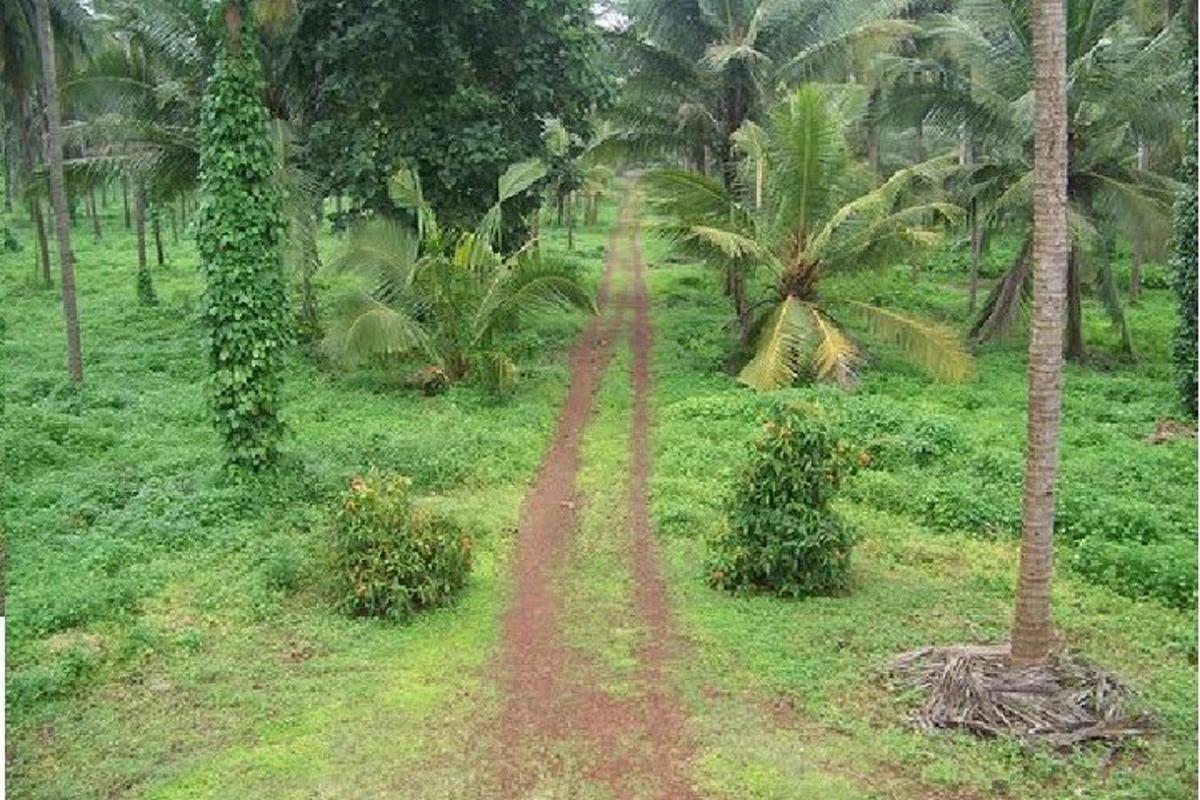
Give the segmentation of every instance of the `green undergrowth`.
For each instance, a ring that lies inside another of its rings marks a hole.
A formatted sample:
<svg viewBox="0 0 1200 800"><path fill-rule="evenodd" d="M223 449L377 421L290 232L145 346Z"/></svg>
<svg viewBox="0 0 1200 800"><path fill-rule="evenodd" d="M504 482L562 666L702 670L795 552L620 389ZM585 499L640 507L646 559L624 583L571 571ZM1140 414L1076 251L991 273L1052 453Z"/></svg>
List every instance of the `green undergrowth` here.
<svg viewBox="0 0 1200 800"><path fill-rule="evenodd" d="M282 408L286 430L279 469L261 480L233 482L222 475L220 447L206 408L206 353L199 319L201 285L194 245L185 231L178 245L165 233L168 264L152 268L160 305L137 306L134 237L121 226L119 196L105 212L103 239L94 241L83 217L75 233L86 380L80 389L66 383L59 295L37 285L29 224L21 217L3 219L24 249L0 254L0 292L3 296L3 513L7 523L9 786L15 797L40 798L358 795L451 796L467 772L457 738L437 735L493 712L494 692L476 670L495 650L508 555L520 503L548 442L567 383L566 352L584 321L582 315L546 314L521 330L510 344L521 372L515 393L499 401L473 385L457 385L438 397L424 397L393 372L333 370L297 348L287 357ZM412 476L414 495L472 535L476 562L463 594L449 608L421 614L408 625L350 619L338 614L321 564L339 491L369 467ZM600 224L578 231L576 256L596 283L614 210L606 206ZM321 271L316 284L324 312L352 276ZM565 250L562 230L543 224L547 250ZM327 263L340 242L326 233L318 244ZM416 768L425 759L445 764L443 771Z"/></svg>
<svg viewBox="0 0 1200 800"><path fill-rule="evenodd" d="M1088 302L1092 364L1067 367L1059 512L1059 572L1054 598L1055 620L1067 644L1126 679L1162 725L1159 734L1129 744L1110 760L1103 745L1065 754L961 735L924 736L904 723L914 699L893 694L880 675L895 654L924 645L1002 640L1011 621L1019 530L1026 394L1022 340L980 347L976 377L959 387L931 383L884 348L873 349L854 394L807 384L769 396L753 393L719 370L730 340L729 310L713 274L668 257L665 244L648 237L645 247L655 305L657 386L653 512L667 553L676 609L694 650L680 667L700 741L696 775L709 796L735 798L831 797L1183 798L1195 795L1195 442L1187 439L1152 445L1145 442L1158 419L1174 416L1175 401L1165 346L1173 321L1168 293L1150 288L1129 315L1141 357L1133 364L1102 357L1116 340ZM813 403L865 461L833 506L861 531L847 596L789 601L762 596L734 597L705 588L705 540L722 525L723 504L768 411L780 399ZM877 275L848 276L841 292L924 313L962 327L965 313L961 276L929 273L914 282L908 265Z"/></svg>

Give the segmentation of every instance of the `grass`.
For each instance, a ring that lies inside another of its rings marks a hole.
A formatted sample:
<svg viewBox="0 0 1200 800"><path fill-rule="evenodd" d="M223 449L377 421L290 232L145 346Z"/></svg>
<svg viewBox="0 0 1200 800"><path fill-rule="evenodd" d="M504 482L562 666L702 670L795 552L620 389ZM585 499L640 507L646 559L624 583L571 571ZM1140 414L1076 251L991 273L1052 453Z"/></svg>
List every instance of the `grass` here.
<svg viewBox="0 0 1200 800"><path fill-rule="evenodd" d="M307 786L362 788L363 761L384 758L396 771L378 778L381 791L430 755L448 756L446 776L460 754L454 742L423 734L453 717L485 715L494 699L475 676L494 649L506 588L505 565L521 499L546 446L566 384L565 354L583 318L546 315L512 342L522 373L519 392L500 403L467 385L430 399L397 387L389 374L331 372L298 353L289 361L284 404L289 433L280 474L247 486L224 481L204 396L205 356L196 318L200 287L192 243L168 244L170 264L153 270L161 305L144 309L136 305L133 237L122 229L118 209L105 216L105 237L96 243L82 225L75 230L86 383L76 390L65 379L59 296L33 280L32 239L23 219L7 220L26 249L0 256L5 337L4 515L8 524L8 625L9 780L16 797L225 797L235 788L259 797L287 796ZM371 465L413 476L416 491L451 513L477 537L479 559L468 590L457 605L404 627L344 619L330 611L321 576L324 537L335 496L351 477ZM598 264L606 241L604 226L580 232L578 249ZM319 288L327 309L347 277L327 274ZM327 257L338 244L329 236L320 242Z"/></svg>
<svg viewBox="0 0 1200 800"><path fill-rule="evenodd" d="M547 316L512 342L523 375L516 393L500 403L467 385L428 399L398 385L394 374L333 372L297 352L288 365L286 460L278 475L253 485L224 482L204 400L205 355L195 316L200 290L193 246L167 244L172 263L154 271L161 306L136 306L132 240L113 209L98 243L81 223L76 232L87 382L77 390L65 382L59 296L35 284L28 226L8 219L26 250L0 256L5 358L2 509L8 524L9 786L23 798L384 797L464 797L476 792L490 744L480 729L502 702L488 667L495 652L518 508L550 435L566 381L565 353L581 318ZM903 722L913 698L893 696L876 674L895 653L923 644L994 640L1005 636L1012 608L1025 404L1022 342L982 347L976 377L962 387L932 384L877 346L855 395L805 385L777 396L818 402L846 439L873 458L845 489L837 508L863 532L847 597L798 602L732 597L704 586L704 538L721 523L722 498L772 397L752 394L721 371L729 340L728 310L711 273L669 260L663 243L645 239L656 325L652 499L676 617L691 646L672 677L691 714L696 782L709 797L1181 798L1195 795L1195 443L1144 444L1156 419L1176 414L1166 347L1173 321L1169 294L1153 287L1130 315L1140 358L1067 368L1056 622L1069 645L1121 674L1161 720L1160 734L1130 745L1107 765L1103 747L1062 755L1000 741L915 734ZM460 602L402 626L350 620L331 612L322 579L324 537L334 497L351 476L371 465L412 475L416 490L472 530L480 558ZM643 631L628 615L631 575L622 556L628 452L628 343L620 340L584 442L582 525L563 579L567 641L593 654L605 689L634 693L633 654ZM877 275L839 277L832 290L963 324L962 274L955 256L929 260L916 282L905 264ZM578 231L576 256L598 277L613 209L606 205L600 225ZM1098 355L1117 341L1089 301L1087 339ZM323 274L318 291L326 309L348 278ZM547 227L547 249L565 250L564 232Z"/></svg>
<svg viewBox="0 0 1200 800"><path fill-rule="evenodd" d="M736 798L832 797L1186 798L1196 793L1195 556L1195 442L1144 443L1157 418L1176 416L1176 400L1165 349L1173 321L1169 293L1152 289L1129 315L1142 358L1136 364L1067 367L1060 516L1065 518L1054 601L1056 623L1067 644L1128 680L1160 721L1160 733L1111 757L1103 746L1062 754L958 735L928 737L909 730L903 720L914 699L894 696L880 675L895 654L923 645L996 641L1008 635L1015 584L1025 397L1022 341L982 347L974 379L961 386L934 385L899 361L886 347L875 347L855 395L808 384L770 396L752 394L718 371L727 348L729 311L712 275L672 259L663 241L644 243L657 321L656 462L652 489L655 517L670 565L675 607L694 651L680 673L701 744L697 773L709 796ZM723 500L767 406L782 399L816 403L851 444L869 451L873 462L850 481L836 507L862 531L848 596L795 602L763 597L731 597L704 588L704 539L721 525ZM960 326L965 322L961 277L928 271L915 284L906 265L877 274L838 278L826 290L924 313ZM1171 573L1164 592L1157 580L1113 581L1109 572L1081 570L1079 553L1096 542L1146 558L1146 567ZM1117 342L1089 303L1088 343L1099 351ZM1163 563L1167 547L1181 563Z"/></svg>

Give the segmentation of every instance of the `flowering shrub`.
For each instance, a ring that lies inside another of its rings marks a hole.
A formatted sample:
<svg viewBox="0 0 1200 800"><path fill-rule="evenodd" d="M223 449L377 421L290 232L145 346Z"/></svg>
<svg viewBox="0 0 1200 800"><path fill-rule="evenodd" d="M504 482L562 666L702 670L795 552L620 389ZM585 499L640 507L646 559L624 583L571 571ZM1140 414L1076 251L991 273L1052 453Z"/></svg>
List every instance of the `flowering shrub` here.
<svg viewBox="0 0 1200 800"><path fill-rule="evenodd" d="M410 478L384 475L373 469L364 477L355 477L341 499L332 539L337 602L341 610L352 615L404 619L422 609L448 604L464 586L471 567L472 541L452 522L413 505L410 496Z"/></svg>

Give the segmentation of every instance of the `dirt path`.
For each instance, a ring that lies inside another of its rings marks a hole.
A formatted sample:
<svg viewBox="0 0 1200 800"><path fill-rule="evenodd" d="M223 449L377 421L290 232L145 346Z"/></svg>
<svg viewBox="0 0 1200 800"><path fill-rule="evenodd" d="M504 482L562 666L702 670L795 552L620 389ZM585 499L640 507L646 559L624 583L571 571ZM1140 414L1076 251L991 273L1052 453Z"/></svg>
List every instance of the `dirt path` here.
<svg viewBox="0 0 1200 800"><path fill-rule="evenodd" d="M598 294L603 313L590 321L572 352L570 386L550 448L522 509L515 556L513 602L503 621L500 663L505 697L500 723L500 783L503 796L592 796L596 788L615 798L692 798L686 713L666 681L665 668L674 650L670 611L648 511L650 354L652 330L632 193L628 191L610 239L606 269ZM637 650L637 689L618 696L603 689L603 668L592 656L568 645L562 630L564 575L583 500L576 489L582 436L592 414L595 397L619 339L627 324L632 358L632 406L628 508L628 559L633 582L632 614L646 635ZM611 303L608 296L615 276L622 286Z"/></svg>

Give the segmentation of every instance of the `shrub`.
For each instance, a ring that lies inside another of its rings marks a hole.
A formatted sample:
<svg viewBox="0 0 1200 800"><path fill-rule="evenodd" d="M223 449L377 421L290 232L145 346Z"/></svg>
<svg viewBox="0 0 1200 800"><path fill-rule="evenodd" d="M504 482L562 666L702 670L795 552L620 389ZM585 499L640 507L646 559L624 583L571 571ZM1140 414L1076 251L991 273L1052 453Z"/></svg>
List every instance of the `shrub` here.
<svg viewBox="0 0 1200 800"><path fill-rule="evenodd" d="M411 480L401 476L386 476L373 469L366 477L356 477L340 501L332 543L337 602L341 610L352 615L403 619L423 609L447 604L464 585L471 566L471 541L454 524L413 505L409 494Z"/></svg>
<svg viewBox="0 0 1200 800"><path fill-rule="evenodd" d="M1102 539L1084 539L1074 550L1069 563L1074 571L1090 582L1105 586L1122 595L1136 599L1151 598L1180 609L1194 608L1196 601L1196 551L1194 538L1175 540L1160 544L1147 544L1106 541Z"/></svg>
<svg viewBox="0 0 1200 800"><path fill-rule="evenodd" d="M853 530L828 507L850 463L845 448L834 443L824 422L794 406L779 406L765 424L762 436L752 445L751 457L735 484L728 510L728 524L711 543L710 580L713 585L730 590L760 589L791 597L833 594L844 590L848 585L850 554L855 538Z"/></svg>
<svg viewBox="0 0 1200 800"><path fill-rule="evenodd" d="M941 479L931 484L918 500L921 520L931 529L946 532L961 531L984 536L1013 535L1021 530L1021 508L1020 497L1011 487L1008 491L994 483L946 475Z"/></svg>

